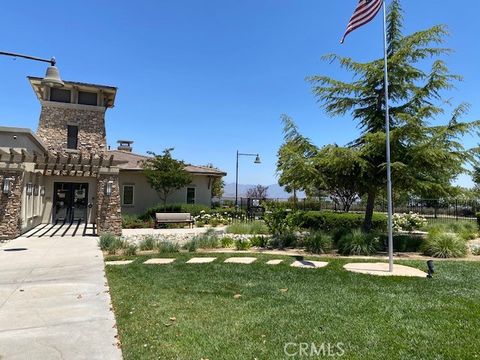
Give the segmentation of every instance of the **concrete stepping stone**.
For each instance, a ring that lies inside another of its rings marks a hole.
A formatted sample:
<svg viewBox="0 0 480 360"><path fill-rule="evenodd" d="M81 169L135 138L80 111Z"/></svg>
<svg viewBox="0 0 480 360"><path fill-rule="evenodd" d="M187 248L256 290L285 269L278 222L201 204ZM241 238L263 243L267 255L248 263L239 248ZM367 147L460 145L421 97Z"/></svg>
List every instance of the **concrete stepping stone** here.
<svg viewBox="0 0 480 360"><path fill-rule="evenodd" d="M257 258L253 257L232 257L225 260L224 263L228 263L243 264L250 264L257 260Z"/></svg>
<svg viewBox="0 0 480 360"><path fill-rule="evenodd" d="M107 261L106 260L105 265L127 265L132 263L134 261L132 260L118 260L114 261Z"/></svg>
<svg viewBox="0 0 480 360"><path fill-rule="evenodd" d="M265 263L268 265L277 265L281 263L282 262L284 261L281 259L272 259L274 260L270 260Z"/></svg>
<svg viewBox="0 0 480 360"><path fill-rule="evenodd" d="M348 271L365 274L381 276L399 276L416 277L420 277L425 278L428 274L416 268L411 267L397 264L394 264L393 268L393 272L389 272L389 263L350 263L345 265L344 264L344 269Z"/></svg>
<svg viewBox="0 0 480 360"><path fill-rule="evenodd" d="M303 260L299 261L298 260L294 262L289 266L301 268L320 268L324 267L328 265L328 262L324 262L307 260Z"/></svg>
<svg viewBox="0 0 480 360"><path fill-rule="evenodd" d="M185 263L189 264L199 264L210 263L217 259L215 258L217 257L196 257L192 258Z"/></svg>
<svg viewBox="0 0 480 360"><path fill-rule="evenodd" d="M172 263L177 259L173 258L153 258L144 262L144 264L148 264L163 265Z"/></svg>

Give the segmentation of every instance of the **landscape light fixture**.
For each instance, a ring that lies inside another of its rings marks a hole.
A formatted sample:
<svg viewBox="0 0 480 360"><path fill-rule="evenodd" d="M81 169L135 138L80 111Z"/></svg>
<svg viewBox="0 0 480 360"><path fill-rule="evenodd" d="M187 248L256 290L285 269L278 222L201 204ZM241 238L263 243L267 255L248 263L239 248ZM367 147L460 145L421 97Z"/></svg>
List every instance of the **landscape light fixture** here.
<svg viewBox="0 0 480 360"><path fill-rule="evenodd" d="M43 185L40 189L40 196L43 196L41 197L45 196L45 188Z"/></svg>
<svg viewBox="0 0 480 360"><path fill-rule="evenodd" d="M3 179L3 183L2 190L3 194L4 194L8 195L11 191L11 182L15 179L13 178L7 177Z"/></svg>
<svg viewBox="0 0 480 360"><path fill-rule="evenodd" d="M53 56L51 59L47 59L26 55L16 53L6 52L0 51L0 55L10 56L17 58L23 58L31 60L49 63L51 65L47 68L45 77L42 79L41 83L48 86L55 87L63 87L65 83L61 80L58 68L56 66L56 60Z"/></svg>
<svg viewBox="0 0 480 360"><path fill-rule="evenodd" d="M30 196L31 195L33 194L33 183L29 182L28 184L27 182L26 191L26 195Z"/></svg>
<svg viewBox="0 0 480 360"><path fill-rule="evenodd" d="M38 196L39 194L39 185L37 184L35 184L33 190L33 194L34 196Z"/></svg>
<svg viewBox="0 0 480 360"><path fill-rule="evenodd" d="M433 260L429 260L427 261L428 273L427 278L431 278L433 277L433 273L435 272L434 264Z"/></svg>
<svg viewBox="0 0 480 360"><path fill-rule="evenodd" d="M106 188L105 192L106 196L111 196L112 194L113 185L113 181L111 180L106 183Z"/></svg>
<svg viewBox="0 0 480 360"><path fill-rule="evenodd" d="M236 156L236 173L235 202L235 207L238 208L238 180L239 160L239 156L246 156L255 157L254 164L260 164L261 162L258 152L257 154L244 153L240 153L237 149Z"/></svg>

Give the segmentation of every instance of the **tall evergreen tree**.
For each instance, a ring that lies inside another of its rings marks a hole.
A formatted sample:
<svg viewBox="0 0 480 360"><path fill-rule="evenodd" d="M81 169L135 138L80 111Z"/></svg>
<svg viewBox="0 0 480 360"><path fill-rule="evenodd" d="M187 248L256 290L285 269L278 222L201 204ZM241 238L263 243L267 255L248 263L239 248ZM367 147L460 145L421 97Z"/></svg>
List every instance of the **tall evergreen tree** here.
<svg viewBox="0 0 480 360"><path fill-rule="evenodd" d="M451 188L451 181L463 171L465 162L475 163L475 149L465 150L460 138L465 134L474 131L479 125L478 121L467 123L460 121L460 117L465 113L468 107L464 104L455 109L448 124L434 126L430 123L444 113L443 104L443 92L452 88L455 82L461 79L458 75L451 74L442 58L452 51L441 46L448 34L445 26L440 25L408 35L403 35L403 14L399 0L393 0L388 10L387 29L389 78L392 175L394 189L408 189L423 195L436 196L447 195ZM367 206L364 225L366 231L370 230L375 198L380 190L386 186L385 125L385 91L383 75L383 58L364 63L356 61L351 58L331 54L324 57L328 62L337 62L344 69L352 74L353 81L342 81L326 76L314 76L307 78L313 86L313 92L321 106L330 116L342 116L350 114L361 129L361 135L350 144L360 150L366 166L362 180L367 196ZM427 70L423 69L428 61L431 67Z"/></svg>

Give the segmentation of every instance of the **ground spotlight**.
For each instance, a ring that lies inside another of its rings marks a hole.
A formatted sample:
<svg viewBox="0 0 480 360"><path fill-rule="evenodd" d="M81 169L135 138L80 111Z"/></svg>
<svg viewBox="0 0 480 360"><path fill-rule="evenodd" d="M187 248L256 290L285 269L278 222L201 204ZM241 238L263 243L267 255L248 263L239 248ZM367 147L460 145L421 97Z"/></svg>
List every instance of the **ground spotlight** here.
<svg viewBox="0 0 480 360"><path fill-rule="evenodd" d="M428 274L427 276L428 278L432 278L435 271L433 260L428 260L427 263L428 270Z"/></svg>

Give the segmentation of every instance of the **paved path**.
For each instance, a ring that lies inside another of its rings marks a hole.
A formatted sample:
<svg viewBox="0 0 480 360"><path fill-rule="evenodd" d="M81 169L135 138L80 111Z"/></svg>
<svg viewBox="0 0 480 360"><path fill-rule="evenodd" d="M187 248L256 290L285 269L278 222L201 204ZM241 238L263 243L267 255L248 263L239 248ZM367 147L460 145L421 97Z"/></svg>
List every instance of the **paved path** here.
<svg viewBox="0 0 480 360"><path fill-rule="evenodd" d="M116 332L114 315L110 310L110 298L104 274L103 256L97 246L97 237L64 237L26 238L22 237L0 246L0 359L122 359L121 352L116 345ZM17 251L5 251L9 249L17 249Z"/></svg>

